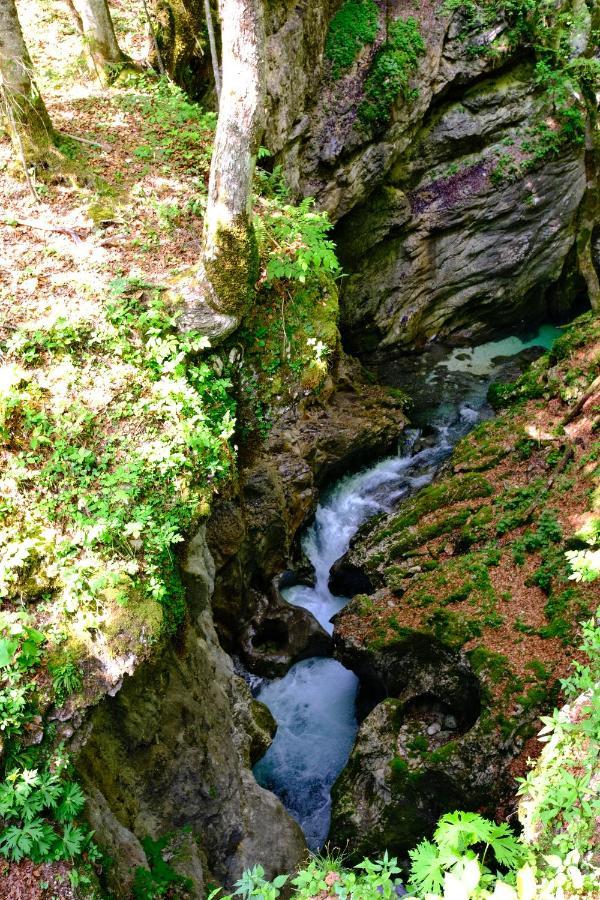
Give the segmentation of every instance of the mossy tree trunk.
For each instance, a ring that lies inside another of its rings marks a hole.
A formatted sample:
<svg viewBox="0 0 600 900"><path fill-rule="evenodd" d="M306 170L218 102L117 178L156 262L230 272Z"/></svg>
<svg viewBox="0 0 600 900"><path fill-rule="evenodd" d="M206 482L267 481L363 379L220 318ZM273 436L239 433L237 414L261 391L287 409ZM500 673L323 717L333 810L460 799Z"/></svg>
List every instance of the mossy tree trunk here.
<svg viewBox="0 0 600 900"><path fill-rule="evenodd" d="M55 142L56 136L43 100L34 80L31 60L25 43L14 0L0 0L0 95L2 102L2 115L6 120L15 151L19 156L23 155L27 162L43 160Z"/></svg>
<svg viewBox="0 0 600 900"><path fill-rule="evenodd" d="M75 24L89 50L95 68L98 75L104 83L110 83L124 67L133 67L132 60L120 49L116 36L107 0L68 0Z"/></svg>
<svg viewBox="0 0 600 900"><path fill-rule="evenodd" d="M201 330L210 337L223 337L237 327L251 299L258 273L258 253L252 219L252 186L257 154L265 125L266 75L265 63L266 43L262 0L220 0L222 47L222 83L218 122L210 174L209 195L205 219L202 255L198 275L183 291L185 308L181 328Z"/></svg>

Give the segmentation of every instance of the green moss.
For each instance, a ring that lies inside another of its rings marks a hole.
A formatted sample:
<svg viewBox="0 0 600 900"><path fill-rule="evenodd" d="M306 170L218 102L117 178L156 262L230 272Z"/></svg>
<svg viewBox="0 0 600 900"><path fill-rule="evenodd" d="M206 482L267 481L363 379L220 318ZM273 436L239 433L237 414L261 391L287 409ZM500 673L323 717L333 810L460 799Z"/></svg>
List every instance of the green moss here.
<svg viewBox="0 0 600 900"><path fill-rule="evenodd" d="M373 612L374 608L374 602L368 595L362 594L354 597L351 603L351 609L354 614L362 617L367 616Z"/></svg>
<svg viewBox="0 0 600 900"><path fill-rule="evenodd" d="M254 293L259 273L259 260L258 247L254 228L243 218L237 223L218 229L215 240L214 262L210 259L204 262L206 274L215 293L219 311L231 315L243 315Z"/></svg>
<svg viewBox="0 0 600 900"><path fill-rule="evenodd" d="M410 770L407 761L397 756L391 760L390 767L392 772L392 776L395 781L404 781Z"/></svg>
<svg viewBox="0 0 600 900"><path fill-rule="evenodd" d="M475 618L455 613L449 610L437 609L426 621L427 625L432 631L437 640L446 645L455 648L460 647L473 638L482 635L482 623Z"/></svg>
<svg viewBox="0 0 600 900"><path fill-rule="evenodd" d="M584 593L578 588L570 587L557 594L552 593L544 608L544 612L549 624L541 628L538 633L545 638L559 638L564 644L568 644L571 640L578 622L582 621L591 613Z"/></svg>
<svg viewBox="0 0 600 900"><path fill-rule="evenodd" d="M407 743L407 747L411 750L419 753L423 753L427 751L429 744L427 738L423 735L416 735Z"/></svg>
<svg viewBox="0 0 600 900"><path fill-rule="evenodd" d="M377 533L373 540L377 542L417 524L422 517L438 510L445 506L465 500L491 496L493 492L493 488L489 481L477 473L469 473L451 477L423 488L418 495L403 504L400 514L390 521L386 528Z"/></svg>
<svg viewBox="0 0 600 900"><path fill-rule="evenodd" d="M407 554L415 548L420 547L443 534L447 534L461 527L469 518L471 514L471 509L464 509L457 513L441 517L438 521L418 527L408 529L402 537L391 546L389 552L391 557L396 557Z"/></svg>
<svg viewBox="0 0 600 900"><path fill-rule="evenodd" d="M416 89L409 89L410 77L417 69L419 57L424 53L425 47L417 21L410 16L407 20L399 19L389 25L387 39L377 52L364 87L365 99L358 109L358 117L362 124L371 127L381 127L389 121L393 105L400 96L409 101L417 95Z"/></svg>
<svg viewBox="0 0 600 900"><path fill-rule="evenodd" d="M515 382L506 384L500 383L494 383L489 386L487 398L493 409L498 410L509 407L518 402L526 401L544 396L548 389L548 385L540 377L541 373L548 367L548 355L540 359L528 369L526 373Z"/></svg>
<svg viewBox="0 0 600 900"><path fill-rule="evenodd" d="M366 45L373 43L377 35L379 10L374 0L345 0L331 22L327 36L325 47L325 56L331 63L332 78L337 79L352 65L361 49Z"/></svg>
<svg viewBox="0 0 600 900"><path fill-rule="evenodd" d="M428 764L433 765L446 764L455 752L457 748L457 741L450 741L439 748L426 755L425 759Z"/></svg>
<svg viewBox="0 0 600 900"><path fill-rule="evenodd" d="M477 675L488 677L495 684L499 683L505 679L510 673L510 667L506 656L489 650L483 646L479 646L468 653L468 656L471 666Z"/></svg>

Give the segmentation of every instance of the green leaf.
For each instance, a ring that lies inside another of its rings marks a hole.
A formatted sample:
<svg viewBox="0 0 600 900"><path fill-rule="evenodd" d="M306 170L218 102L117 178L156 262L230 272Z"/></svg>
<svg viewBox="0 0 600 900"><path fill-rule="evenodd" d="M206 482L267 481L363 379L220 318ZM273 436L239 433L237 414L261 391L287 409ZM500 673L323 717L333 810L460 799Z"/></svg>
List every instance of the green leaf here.
<svg viewBox="0 0 600 900"><path fill-rule="evenodd" d="M0 641L0 668L4 668L9 666L12 664L13 658L19 643L18 638L12 639L2 638Z"/></svg>
<svg viewBox="0 0 600 900"><path fill-rule="evenodd" d="M426 839L420 843L417 847L409 852L411 860L411 869L409 883L410 887L418 892L437 894L441 893L444 879L444 874L440 862L438 847Z"/></svg>
<svg viewBox="0 0 600 900"><path fill-rule="evenodd" d="M67 824L64 829L62 839L61 853L68 857L75 857L80 853L84 840L84 834L81 828L76 826Z"/></svg>

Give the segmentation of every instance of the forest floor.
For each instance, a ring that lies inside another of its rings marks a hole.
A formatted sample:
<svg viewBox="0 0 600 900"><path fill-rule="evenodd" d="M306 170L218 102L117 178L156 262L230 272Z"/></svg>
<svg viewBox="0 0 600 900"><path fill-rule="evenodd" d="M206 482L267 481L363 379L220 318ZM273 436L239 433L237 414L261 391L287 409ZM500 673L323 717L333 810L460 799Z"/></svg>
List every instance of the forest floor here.
<svg viewBox="0 0 600 900"><path fill-rule="evenodd" d="M445 474L366 533L350 561L364 567L378 589L371 596L357 596L336 619L336 631L346 645L378 652L382 648L401 648L416 635L429 635L446 647L464 652L486 686L490 708L496 708L494 727L506 728L512 718L528 737L508 769L513 777L523 777L544 746L536 737L541 725L539 717L562 698L557 689L580 657L581 626L600 606L600 580L589 583L574 581L564 553L584 544L581 535L592 532L600 510L598 417L600 386L596 385L579 409L576 402L600 371L600 330L597 319L588 314L566 329L547 356L537 361L514 386L499 388L513 393L510 404L493 419L480 424L456 446ZM500 814L513 813L514 795L503 798Z"/></svg>
<svg viewBox="0 0 600 900"><path fill-rule="evenodd" d="M193 265L199 253L215 116L189 104L177 90L143 75L116 87L103 87L90 69L82 45L69 20L65 3L21 1L18 10L34 65L36 79L54 125L60 134L65 169L48 177L32 175L32 192L5 136L0 134L0 340L4 345L20 328L52 333L53 328L102 321L102 305L115 277L157 285ZM0 862L0 894L4 900L71 900L76 896L69 880L70 867L67 863L36 864L24 859L19 863ZM147 52L144 23L132 15L131 4L117 1L112 7L120 44L134 59L143 59ZM107 385L88 383L87 401L98 408Z"/></svg>
<svg viewBox="0 0 600 900"><path fill-rule="evenodd" d="M114 277L122 276L160 284L167 275L176 275L194 263L199 255L214 116L201 114L177 93L143 78L121 87L104 88L85 65L79 40L60 4L47 7L27 2L19 4L25 35L39 35L44 48L35 42L30 46L40 88L55 127L65 137L61 147L66 157L65 176L46 181L33 178L37 200L28 188L7 139L0 139L0 325L3 333L23 324L93 314L93 307ZM128 52L139 52L122 29L119 36ZM68 139L67 135L95 142L96 146Z"/></svg>

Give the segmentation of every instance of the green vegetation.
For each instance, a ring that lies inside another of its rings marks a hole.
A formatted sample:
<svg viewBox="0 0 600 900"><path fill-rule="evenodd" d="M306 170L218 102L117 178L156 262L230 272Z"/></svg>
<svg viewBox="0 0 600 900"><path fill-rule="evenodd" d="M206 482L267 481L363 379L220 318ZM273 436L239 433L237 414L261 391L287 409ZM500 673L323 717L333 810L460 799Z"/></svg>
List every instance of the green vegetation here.
<svg viewBox="0 0 600 900"><path fill-rule="evenodd" d="M451 888L469 891L465 896L489 897L487 890L495 884L498 865L508 872L507 883L523 863L527 855L525 850L506 823L497 825L474 813L457 812L442 816L433 837L433 842L424 841L410 853L411 861L410 885L417 895L449 893ZM482 846L481 858L475 850Z"/></svg>
<svg viewBox="0 0 600 900"><path fill-rule="evenodd" d="M455 476L425 487L415 496L402 505L400 513L389 521L384 529L380 530L374 537L375 541L397 534L412 526L417 525L422 517L454 503L464 500L487 497L493 493L493 488L487 479L476 473Z"/></svg>
<svg viewBox="0 0 600 900"><path fill-rule="evenodd" d="M17 331L5 346L4 386L0 400L5 430L11 433L3 482L8 486L2 512L3 564L0 576L4 596L13 599L51 598L53 609L69 622L85 616L86 626L102 627L110 608L140 610L149 625L148 604L159 604L158 620L167 631L173 631L183 618L184 606L174 549L187 529L206 511L213 485L229 473L232 457L226 442L233 432L234 410L227 379L215 377L209 365L198 356L209 344L202 335L177 335L175 314L166 307L159 291L127 279L114 280L101 320L82 322L77 343L57 340L56 328L50 328L48 344L40 332ZM104 391L105 403L84 403L94 390ZM29 467L36 467L36 480L28 478ZM48 391L57 398L53 405L47 402Z"/></svg>
<svg viewBox="0 0 600 900"><path fill-rule="evenodd" d="M363 87L364 99L358 109L358 120L364 128L381 128L389 122L393 104L401 97L407 102L417 96L417 89L410 89L410 79L416 70L419 58L426 51L416 18L410 17L406 19L398 19L389 23L386 38L376 51ZM327 36L325 55L330 60L332 77L337 80L351 67L362 47L375 42L378 32L379 9L374 0L346 0L332 20Z"/></svg>
<svg viewBox="0 0 600 900"><path fill-rule="evenodd" d="M381 859L376 861L365 860L351 870L343 868L341 858L316 856L295 877L279 876L271 882L265 881L263 869L260 865L245 873L243 877L236 885L235 895L222 896L221 891L217 889L210 894L208 900L231 900L232 896L238 896L244 898L256 897L262 900L276 900L281 894L281 889L286 885L292 888L292 896L298 900L309 900L324 891L335 891L334 896L357 900L378 900L382 898L390 900L396 896L395 887L400 870L396 859L390 858L386 852Z"/></svg>
<svg viewBox="0 0 600 900"><path fill-rule="evenodd" d="M251 315L232 346L245 345L245 366L241 380L229 347L222 359L202 334L178 332L179 311L164 289L135 274L117 274L102 291L86 291L80 316L44 315L2 334L0 377L0 441L3 452L0 510L0 594L4 609L0 623L0 722L5 796L17 785L19 796L31 795L39 820L32 820L30 808L6 810L3 853L13 860L24 854L36 860L90 858L95 852L77 820L82 809L67 807L65 798L78 790L65 763L59 771L53 757L57 730L45 717L52 704L82 707L103 693L105 685L94 682L99 667L134 653L139 663L179 629L187 614L178 554L180 544L209 512L213 494L235 474L234 434L263 415L259 437L270 427L271 404L287 402L299 384L303 402L328 378L330 356L337 346L337 263L326 216L314 210L310 198L294 208L277 169L273 175L257 173L255 211L262 274ZM135 76L115 95L115 106L138 117L142 139L133 156L170 177L178 164L199 180L193 206L150 198L138 249L150 254L182 221L203 211L215 116L205 113L170 82ZM98 181L90 207L95 221L110 221L127 210L120 189ZM163 896L176 885L150 846L151 872L138 874L140 897ZM46 789L56 770L56 792Z"/></svg>
<svg viewBox="0 0 600 900"><path fill-rule="evenodd" d="M416 20L410 16L407 20L399 19L390 24L386 41L382 45L377 52L364 86L364 100L358 111L358 116L363 125L371 127L382 127L389 121L393 105L400 96L406 101L416 98L417 89L409 89L410 77L417 69L419 57L426 49Z"/></svg>
<svg viewBox="0 0 600 900"><path fill-rule="evenodd" d="M276 167L272 174L259 170L256 178L255 227L258 240L261 270L258 292L242 326L235 335L234 343L242 342L245 349L239 396L238 418L240 431L246 439L253 434L264 440L272 427L274 410L300 396L304 402L312 395L318 395L328 376L330 365L338 346L338 294L335 280L340 273L333 243L328 236L331 226L326 214L316 211L312 200L307 198L298 206L292 205L280 169Z"/></svg>
<svg viewBox="0 0 600 900"><path fill-rule="evenodd" d="M0 813L6 825L0 837L0 854L17 862L26 856L36 862L41 862L74 858L91 845L89 831L74 823L76 818L83 809L85 798L79 786L72 781L63 778L67 763L55 756L51 768L48 763L41 771L37 769L13 771L0 787Z"/></svg>
<svg viewBox="0 0 600 900"><path fill-rule="evenodd" d="M161 897L170 896L181 896L182 891L187 897L193 888L193 881L178 874L168 862L163 858L163 854L171 839L171 835L166 835L155 841L148 837L141 842L149 864L149 869L140 868L136 870L133 888L133 897L137 900L157 900Z"/></svg>
<svg viewBox="0 0 600 900"><path fill-rule="evenodd" d="M580 146L584 143L586 108L595 108L594 96L600 85L600 62L597 58L575 56L572 48L574 36L589 27L590 13L586 5L556 4L548 0L445 0L445 10L460 10L463 17L463 37L467 42L473 34L480 33L498 21L504 20L509 27L490 44L470 43L469 48L473 54L490 54L502 59L508 49L531 47L535 54L535 82L542 100L541 117L517 147L526 158L521 160L508 153L500 153L491 177L494 184L519 177L549 156L557 156L565 146Z"/></svg>
<svg viewBox="0 0 600 900"><path fill-rule="evenodd" d="M331 63L331 71L334 79L339 78L353 63L361 49L366 45L373 43L377 35L379 10L374 0L346 0L333 18L330 25L325 46L325 54Z"/></svg>

